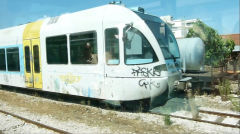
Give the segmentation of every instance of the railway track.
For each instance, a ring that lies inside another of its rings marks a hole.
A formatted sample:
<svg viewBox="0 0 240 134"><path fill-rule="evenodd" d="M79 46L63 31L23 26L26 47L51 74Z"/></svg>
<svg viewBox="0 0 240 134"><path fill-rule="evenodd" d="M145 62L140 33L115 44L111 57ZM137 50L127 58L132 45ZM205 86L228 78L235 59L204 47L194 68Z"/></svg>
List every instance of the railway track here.
<svg viewBox="0 0 240 134"><path fill-rule="evenodd" d="M206 123L217 125L218 125L226 127L236 128L240 128L240 115L236 114L231 114L227 113L217 112L202 110L197 111L201 114L215 115L220 117L222 119L214 121L204 120L200 118L192 118L183 116L175 115L168 115L171 117L183 119L194 121ZM7 114L20 119L43 128L44 128L60 133L65 133L69 134L70 133L63 130L62 130L49 126L33 121L19 116L14 114L13 114L0 110L1 113ZM221 122L227 117L237 118L238 119L238 123L236 124L230 124ZM163 114L159 112L154 112L150 111L151 115L152 114L160 115L165 116L169 114Z"/></svg>
<svg viewBox="0 0 240 134"><path fill-rule="evenodd" d="M38 122L25 118L15 114L11 113L1 110L0 111L0 112L4 114L13 116L14 117L24 121L24 122L32 124L37 126L43 128L54 131L55 132L62 134L70 134L72 133L63 130L52 127Z"/></svg>
<svg viewBox="0 0 240 134"><path fill-rule="evenodd" d="M200 115L198 118L193 118L182 116L169 114L165 114L154 112L150 112L153 114L161 115L164 116L168 116L176 118L184 119L194 121L206 123L217 125L223 126L226 127L236 128L240 128L240 115L234 114L225 113L212 111L203 110L199 110L199 114L205 114L218 116L218 118L214 121L212 121L201 119ZM233 124L223 123L223 122L226 117L234 118L238 120L238 123L237 124Z"/></svg>
<svg viewBox="0 0 240 134"><path fill-rule="evenodd" d="M233 114L218 112L211 111L203 110L199 110L200 113L212 114L213 115L223 116L227 117L225 116L237 118L240 119L240 115L238 114Z"/></svg>

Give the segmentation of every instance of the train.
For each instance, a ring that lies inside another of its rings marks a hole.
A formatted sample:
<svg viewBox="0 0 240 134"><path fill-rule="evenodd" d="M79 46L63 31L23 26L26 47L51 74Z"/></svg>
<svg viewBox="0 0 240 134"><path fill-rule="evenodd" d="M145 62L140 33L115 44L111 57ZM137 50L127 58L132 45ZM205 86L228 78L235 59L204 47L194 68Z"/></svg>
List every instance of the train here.
<svg viewBox="0 0 240 134"><path fill-rule="evenodd" d="M131 9L119 4L109 4L101 6L72 13L68 13L55 17L46 18L29 23L0 30L0 85L4 85L56 93L66 94L108 101L116 104L125 105L131 102L135 105L144 103L153 106L170 97L180 79L182 79L180 55L177 42L169 27L158 17L145 13L143 8Z"/></svg>

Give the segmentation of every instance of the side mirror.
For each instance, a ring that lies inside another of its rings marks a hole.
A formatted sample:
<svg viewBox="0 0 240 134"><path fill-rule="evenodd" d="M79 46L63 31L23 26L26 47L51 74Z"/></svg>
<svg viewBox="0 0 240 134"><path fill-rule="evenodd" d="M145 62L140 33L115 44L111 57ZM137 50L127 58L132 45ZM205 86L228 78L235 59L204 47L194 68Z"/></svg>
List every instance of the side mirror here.
<svg viewBox="0 0 240 134"><path fill-rule="evenodd" d="M123 33L123 38L122 39L124 43L127 42L128 38L127 40L127 32L133 27L133 23L128 23L130 24L126 24L126 25L123 30L124 30Z"/></svg>

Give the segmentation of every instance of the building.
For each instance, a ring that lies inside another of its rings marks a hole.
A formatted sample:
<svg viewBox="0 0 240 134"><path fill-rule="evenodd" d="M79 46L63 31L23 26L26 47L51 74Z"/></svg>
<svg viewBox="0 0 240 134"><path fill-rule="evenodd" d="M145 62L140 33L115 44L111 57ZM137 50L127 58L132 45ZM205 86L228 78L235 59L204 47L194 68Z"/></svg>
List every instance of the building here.
<svg viewBox="0 0 240 134"><path fill-rule="evenodd" d="M179 38L185 38L189 30L189 29L193 27L193 23L198 21L198 19L182 20L173 20L173 17L171 16L161 16L160 18L165 22L168 24L176 38L178 39ZM231 39L235 42L235 46L233 52L238 52L239 54L240 50L240 34L229 34L227 35L222 35L221 34L222 38L226 38L227 40L227 38Z"/></svg>
<svg viewBox="0 0 240 134"><path fill-rule="evenodd" d="M185 20L173 20L173 17L171 16L161 16L160 18L168 24L176 38L185 38L189 30L189 29L193 27L193 23L199 20L195 19Z"/></svg>
<svg viewBox="0 0 240 134"><path fill-rule="evenodd" d="M227 35L222 35L221 34L222 38L228 39L232 39L234 41L235 45L233 52L238 52L236 51L240 52L240 34L229 34Z"/></svg>

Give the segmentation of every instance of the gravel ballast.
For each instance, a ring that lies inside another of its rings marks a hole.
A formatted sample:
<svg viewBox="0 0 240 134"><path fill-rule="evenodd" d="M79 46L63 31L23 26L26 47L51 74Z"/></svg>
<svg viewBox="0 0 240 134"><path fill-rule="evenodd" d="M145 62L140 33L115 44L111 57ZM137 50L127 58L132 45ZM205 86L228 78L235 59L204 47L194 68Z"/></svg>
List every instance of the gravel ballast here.
<svg viewBox="0 0 240 134"><path fill-rule="evenodd" d="M31 96L2 90L0 90L0 109L9 112L13 113L38 122L47 125L67 131L71 133L164 133L168 134L175 133L193 133L197 134L206 133L223 133L221 134L230 133L239 133L239 129L230 128L214 125L185 120L181 119L171 118L172 124L173 125L167 126L164 123L164 116L155 115L148 113L140 113L122 112L118 111L110 110L78 104L56 101L35 96ZM55 133L53 132L22 121L13 117L4 114L0 114L1 125L0 128L0 133Z"/></svg>

